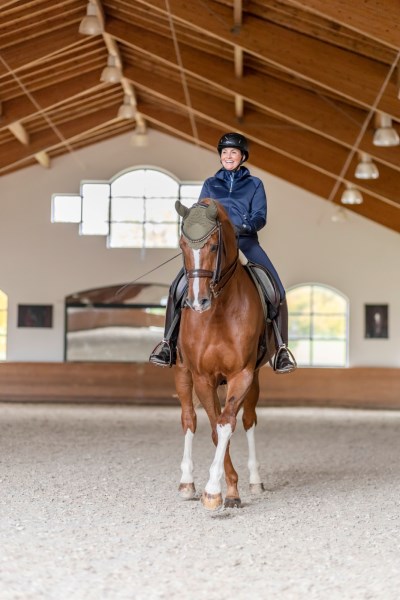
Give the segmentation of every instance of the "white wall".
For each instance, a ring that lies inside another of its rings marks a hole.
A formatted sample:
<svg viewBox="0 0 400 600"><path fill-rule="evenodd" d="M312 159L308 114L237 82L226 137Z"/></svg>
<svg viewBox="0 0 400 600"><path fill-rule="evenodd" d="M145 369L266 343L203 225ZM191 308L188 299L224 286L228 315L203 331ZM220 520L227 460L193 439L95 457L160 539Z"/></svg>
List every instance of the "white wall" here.
<svg viewBox="0 0 400 600"><path fill-rule="evenodd" d="M130 135L125 135L56 159L48 171L37 165L3 177L0 181L0 287L9 297L9 309L7 360L12 361L58 361L63 360L64 296L80 290L131 281L176 254L176 250L167 251L147 250L144 255L140 250L107 249L105 237L79 237L77 224L50 224L51 193L78 193L81 179L108 179L128 167L142 165L163 168L182 180L200 181L217 171L219 164L216 154L151 130L149 147L137 149L129 144ZM400 366L400 281L398 267L400 252L400 235L346 211L348 218L344 223L333 223L331 219L335 207L311 194L257 169L251 171L263 179L267 191L269 211L268 224L260 236L261 242L276 266L286 287L302 283L325 283L344 293L350 300L350 365ZM26 329L16 327L18 304L52 304L54 308L53 329ZM389 304L389 339L364 339L364 304ZM180 266L180 258L143 279L143 281L169 283Z"/></svg>

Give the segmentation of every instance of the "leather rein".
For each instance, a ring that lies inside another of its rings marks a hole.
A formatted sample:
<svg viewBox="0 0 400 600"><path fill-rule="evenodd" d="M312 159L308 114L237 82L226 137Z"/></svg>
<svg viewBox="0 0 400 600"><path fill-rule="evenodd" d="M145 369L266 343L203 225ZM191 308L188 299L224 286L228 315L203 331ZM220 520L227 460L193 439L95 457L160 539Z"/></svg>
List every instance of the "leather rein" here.
<svg viewBox="0 0 400 600"><path fill-rule="evenodd" d="M206 242L217 229L218 233L218 250L215 269L213 271L205 269L196 269L188 270L184 266L187 279L194 278L210 278L210 289L214 297L218 297L235 272L238 264L238 251L236 257L230 266L226 270L225 272L221 273L221 270L222 240L221 224L219 220L209 233L201 239L196 240L192 240L185 235L182 230L182 234L189 244L190 246L190 242L197 243Z"/></svg>

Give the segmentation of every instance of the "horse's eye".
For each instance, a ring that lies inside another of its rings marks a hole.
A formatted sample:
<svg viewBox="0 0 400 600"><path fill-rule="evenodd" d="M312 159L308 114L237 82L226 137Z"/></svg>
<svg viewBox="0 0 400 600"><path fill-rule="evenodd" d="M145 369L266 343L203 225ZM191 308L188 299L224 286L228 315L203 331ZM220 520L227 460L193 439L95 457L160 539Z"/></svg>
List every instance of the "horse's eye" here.
<svg viewBox="0 0 400 600"><path fill-rule="evenodd" d="M216 244L212 244L210 248L211 253L212 252L216 252L218 248L218 245Z"/></svg>

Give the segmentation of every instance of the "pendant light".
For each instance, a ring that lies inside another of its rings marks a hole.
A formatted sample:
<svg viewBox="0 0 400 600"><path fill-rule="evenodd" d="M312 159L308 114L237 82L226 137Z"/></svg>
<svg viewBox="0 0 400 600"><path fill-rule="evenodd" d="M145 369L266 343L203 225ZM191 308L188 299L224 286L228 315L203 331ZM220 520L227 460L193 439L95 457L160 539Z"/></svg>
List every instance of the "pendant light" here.
<svg viewBox="0 0 400 600"><path fill-rule="evenodd" d="M386 147L390 147L399 145L400 141L399 135L392 125L392 120L390 116L384 113L377 113L375 118L377 127L374 134L373 139L373 143L375 146Z"/></svg>
<svg viewBox="0 0 400 600"><path fill-rule="evenodd" d="M363 198L361 192L357 189L351 184L346 184L346 188L343 193L341 199L341 204L353 205L357 205L362 204Z"/></svg>
<svg viewBox="0 0 400 600"><path fill-rule="evenodd" d="M121 71L117 66L117 61L115 56L108 54L107 66L103 70L101 74L100 80L103 82L112 83L118 83L122 80L122 75Z"/></svg>
<svg viewBox="0 0 400 600"><path fill-rule="evenodd" d="M133 104L133 98L129 95L125 94L123 104L119 107L118 114L118 118L123 119L134 119L136 116L136 104Z"/></svg>
<svg viewBox="0 0 400 600"><path fill-rule="evenodd" d="M357 166L355 172L355 178L360 179L368 180L373 179L377 179L379 176L379 171L376 165L368 154L364 153L360 153L360 161Z"/></svg>
<svg viewBox="0 0 400 600"><path fill-rule="evenodd" d="M98 35L102 33L102 26L98 15L97 8L95 4L89 1L87 5L86 16L82 20L79 27L79 33L86 35L92 35L90 36Z"/></svg>

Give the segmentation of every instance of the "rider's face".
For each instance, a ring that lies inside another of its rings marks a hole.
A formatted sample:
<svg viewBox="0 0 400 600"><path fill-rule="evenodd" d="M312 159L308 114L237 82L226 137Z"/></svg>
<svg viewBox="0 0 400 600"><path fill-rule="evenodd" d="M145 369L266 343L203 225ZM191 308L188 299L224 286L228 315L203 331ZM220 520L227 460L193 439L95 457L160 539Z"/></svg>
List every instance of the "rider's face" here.
<svg viewBox="0 0 400 600"><path fill-rule="evenodd" d="M221 154L221 162L223 166L226 170L231 171L235 170L240 164L242 159L242 155L241 151L237 148L223 148Z"/></svg>

